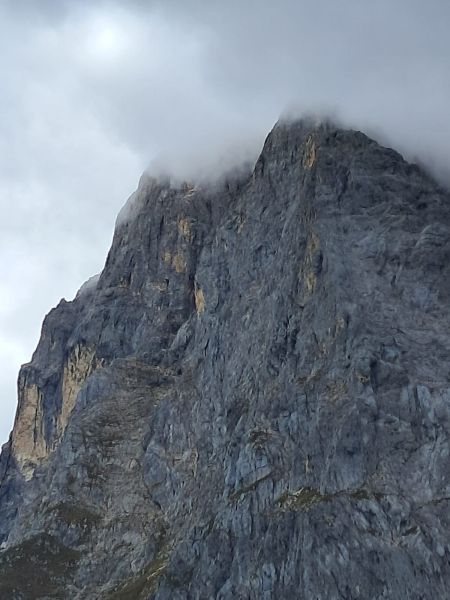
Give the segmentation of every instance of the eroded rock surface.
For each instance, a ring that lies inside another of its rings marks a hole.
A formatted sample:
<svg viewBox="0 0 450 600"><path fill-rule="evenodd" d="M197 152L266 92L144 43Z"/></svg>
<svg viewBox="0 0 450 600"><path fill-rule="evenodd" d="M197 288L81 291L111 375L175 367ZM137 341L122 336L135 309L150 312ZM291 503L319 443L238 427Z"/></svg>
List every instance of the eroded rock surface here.
<svg viewBox="0 0 450 600"><path fill-rule="evenodd" d="M269 136L251 175L212 186L172 185L145 177L119 220L109 257L99 280L86 287L71 304L64 301L46 317L37 351L19 375L19 401L14 431L0 458L0 598L19 600L66 599L70 600L341 599L447 599L450 588L450 368L450 195L414 165L358 132L342 130L329 123L278 123Z"/></svg>

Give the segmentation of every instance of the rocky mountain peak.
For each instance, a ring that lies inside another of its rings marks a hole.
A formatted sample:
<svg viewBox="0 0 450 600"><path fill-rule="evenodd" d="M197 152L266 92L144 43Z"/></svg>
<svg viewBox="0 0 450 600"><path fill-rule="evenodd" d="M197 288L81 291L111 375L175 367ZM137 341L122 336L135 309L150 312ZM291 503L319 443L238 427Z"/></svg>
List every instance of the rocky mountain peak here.
<svg viewBox="0 0 450 600"><path fill-rule="evenodd" d="M208 184L180 184L146 174L119 217L104 271L71 302L62 301L44 320L40 342L31 361L20 371L18 408L13 431L0 460L0 597L15 599L122 600L218 598L370 598L427 599L445 597L450 583L448 503L450 496L450 476L447 466L450 447L449 315L450 195L421 170L360 132L343 130L329 121L280 121L268 136L254 169Z"/></svg>

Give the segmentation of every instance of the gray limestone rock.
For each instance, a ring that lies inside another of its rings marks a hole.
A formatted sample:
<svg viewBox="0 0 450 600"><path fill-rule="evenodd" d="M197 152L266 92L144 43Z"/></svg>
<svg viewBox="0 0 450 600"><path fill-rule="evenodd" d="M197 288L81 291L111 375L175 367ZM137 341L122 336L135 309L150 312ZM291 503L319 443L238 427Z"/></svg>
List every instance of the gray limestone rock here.
<svg viewBox="0 0 450 600"><path fill-rule="evenodd" d="M72 303L62 302L46 317L37 351L19 375L19 401L14 429L0 459L0 598L7 600L210 600L214 599L397 600L436 600L450 595L450 195L421 170L359 132L341 130L330 122L279 122L268 137L253 172L209 185L175 185L145 177L119 218L112 246L101 277L83 288Z"/></svg>

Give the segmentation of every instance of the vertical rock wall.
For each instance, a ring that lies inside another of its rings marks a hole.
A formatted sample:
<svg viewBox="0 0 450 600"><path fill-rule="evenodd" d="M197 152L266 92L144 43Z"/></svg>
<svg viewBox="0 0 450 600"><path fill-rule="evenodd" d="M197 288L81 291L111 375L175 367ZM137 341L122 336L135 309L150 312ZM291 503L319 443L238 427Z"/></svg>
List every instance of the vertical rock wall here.
<svg viewBox="0 0 450 600"><path fill-rule="evenodd" d="M450 585L449 472L450 435L449 318L450 196L417 167L358 132L341 130L330 123L279 123L269 135L252 175L212 186L172 185L145 177L119 218L111 250L98 283L69 303L62 302L45 320L41 340L31 363L23 367L19 380L19 404L14 432L0 459L0 596L14 599L133 600L253 599L433 599L446 597Z"/></svg>

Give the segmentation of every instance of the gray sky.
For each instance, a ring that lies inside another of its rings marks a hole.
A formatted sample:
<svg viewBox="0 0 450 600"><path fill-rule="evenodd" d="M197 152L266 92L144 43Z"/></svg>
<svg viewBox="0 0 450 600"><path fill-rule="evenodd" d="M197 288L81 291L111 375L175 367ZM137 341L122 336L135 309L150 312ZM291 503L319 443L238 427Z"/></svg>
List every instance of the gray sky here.
<svg viewBox="0 0 450 600"><path fill-rule="evenodd" d="M391 145L412 159L417 157L446 179L450 157L450 3L446 0L380 0L376 2L317 0L247 0L194 0L134 1L4 0L0 5L0 197L3 219L0 252L2 271L0 286L0 442L7 439L16 407L15 384L20 364L29 360L38 339L42 318L62 297L72 298L85 279L101 270L108 250L117 213L135 187L141 173L152 162L183 178L207 175L257 155L264 138L282 111L325 111Z"/></svg>

